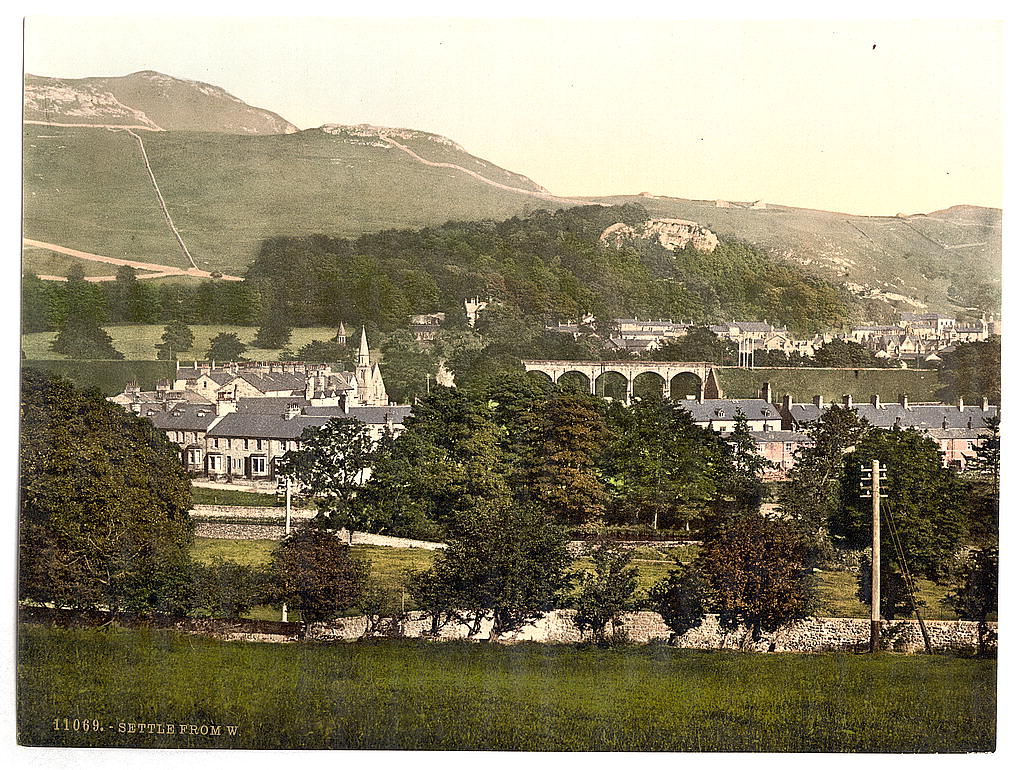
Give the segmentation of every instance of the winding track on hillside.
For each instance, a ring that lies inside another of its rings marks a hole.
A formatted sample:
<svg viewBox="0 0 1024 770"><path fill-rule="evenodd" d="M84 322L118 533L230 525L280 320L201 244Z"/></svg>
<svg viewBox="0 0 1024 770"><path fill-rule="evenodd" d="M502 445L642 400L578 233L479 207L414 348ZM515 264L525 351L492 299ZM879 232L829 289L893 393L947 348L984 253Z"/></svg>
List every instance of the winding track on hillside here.
<svg viewBox="0 0 1024 770"><path fill-rule="evenodd" d="M128 266L141 270L152 271L152 274L140 275L139 279L172 276L185 276L205 278L211 278L215 277L208 271L201 270L197 268L185 269L158 264L105 256L73 249L54 244L23 237L23 246L43 249L77 258L119 266ZM91 276L85 280L96 282L104 280L114 280L116 276ZM231 275L220 275L221 279L231 281L243 281L242 277ZM38 276L46 280L66 280L66 278L58 276Z"/></svg>
<svg viewBox="0 0 1024 770"><path fill-rule="evenodd" d="M555 202L582 205L600 205L605 206L610 205L593 201L559 197L548 193L509 186L485 177L478 173L459 165L447 162L440 162L427 160L408 147L388 136L381 134L379 138L406 153L419 162L429 167L453 169L466 174L481 182L506 191L535 197Z"/></svg>

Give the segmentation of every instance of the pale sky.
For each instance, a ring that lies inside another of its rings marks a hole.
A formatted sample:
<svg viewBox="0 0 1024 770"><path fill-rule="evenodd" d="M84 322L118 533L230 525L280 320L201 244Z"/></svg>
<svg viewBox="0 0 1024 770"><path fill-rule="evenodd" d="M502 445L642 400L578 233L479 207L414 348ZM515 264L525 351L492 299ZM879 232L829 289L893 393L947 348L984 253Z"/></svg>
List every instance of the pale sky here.
<svg viewBox="0 0 1024 770"><path fill-rule="evenodd" d="M146 68L215 84L251 104L274 111L303 129L327 123L368 123L419 129L449 136L472 153L531 178L558 195L656 194L698 199L754 200L862 214L922 213L960 203L1002 207L1002 116L1001 27L992 21L777 22L622 20L429 20L374 19L30 18L26 22L25 69L33 74L68 77L120 75Z"/></svg>

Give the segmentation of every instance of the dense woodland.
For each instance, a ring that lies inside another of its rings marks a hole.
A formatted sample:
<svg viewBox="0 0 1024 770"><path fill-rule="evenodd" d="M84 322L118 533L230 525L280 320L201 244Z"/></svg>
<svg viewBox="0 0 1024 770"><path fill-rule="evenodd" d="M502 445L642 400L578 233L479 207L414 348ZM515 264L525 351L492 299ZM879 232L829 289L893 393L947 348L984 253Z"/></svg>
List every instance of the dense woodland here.
<svg viewBox="0 0 1024 770"><path fill-rule="evenodd" d="M706 324L728 319L764 319L803 334L842 327L857 311L851 296L844 290L765 255L745 243L723 239L712 254L700 254L690 248L669 252L652 239L615 247L600 243L601 230L618 221L637 224L649 217L643 207L628 205L615 207L592 206L549 212L541 210L505 221L453 222L417 231L385 231L351 240L324 236L270 238L263 243L243 282L155 283L136 280L130 268L119 270L117 282L89 285L108 322L154 323L178 319L193 323L258 324L271 317L291 326L334 325L340 320L385 333L407 326L410 314L448 311L453 319L462 319L462 301L469 296L493 297L523 316L526 322L573 318L591 312L600 320L626 316L674 318ZM59 328L65 286L28 277L24 283L26 332Z"/></svg>

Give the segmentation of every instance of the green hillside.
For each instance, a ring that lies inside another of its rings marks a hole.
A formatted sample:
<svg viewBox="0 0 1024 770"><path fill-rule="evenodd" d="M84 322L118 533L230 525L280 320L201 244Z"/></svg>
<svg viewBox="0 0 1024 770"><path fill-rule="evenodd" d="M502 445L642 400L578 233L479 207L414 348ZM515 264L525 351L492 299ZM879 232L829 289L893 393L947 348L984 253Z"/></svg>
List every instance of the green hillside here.
<svg viewBox="0 0 1024 770"><path fill-rule="evenodd" d="M925 215L872 217L771 205L764 209L716 207L716 202L646 196L619 196L595 199L609 204L640 203L655 217L683 218L707 226L717 234L750 242L777 256L799 262L827 279L846 283L853 291L871 295L862 289L878 289L872 296L881 300L880 291L922 302L935 311L977 306L986 312L998 312L1001 248L1001 214L1000 210L961 206Z"/></svg>
<svg viewBox="0 0 1024 770"><path fill-rule="evenodd" d="M400 150L313 130L287 135L255 136L182 132L148 133L143 137L150 162L175 223L201 268L241 274L252 260L261 241L271 236L325 234L347 237L392 228L416 228L455 219L503 219L528 209L558 206L543 199L503 190L456 170L426 166ZM25 126L25 237L108 256L187 267L163 217L135 139L122 131ZM473 156L446 148L444 162L455 162L460 157L467 168L475 166Z"/></svg>

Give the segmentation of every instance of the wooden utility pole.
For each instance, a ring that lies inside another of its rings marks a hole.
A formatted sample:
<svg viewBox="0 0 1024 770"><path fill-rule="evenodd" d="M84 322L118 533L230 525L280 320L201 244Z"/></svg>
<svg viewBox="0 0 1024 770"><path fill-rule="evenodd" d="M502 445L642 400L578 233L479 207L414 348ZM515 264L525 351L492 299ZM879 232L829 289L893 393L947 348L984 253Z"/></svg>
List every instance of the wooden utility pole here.
<svg viewBox="0 0 1024 770"><path fill-rule="evenodd" d="M286 515L285 528L285 534L286 538L290 534L291 526L290 520L291 514L291 502L292 480L290 476L285 478L285 511ZM288 615L287 602L282 602L282 622L288 622Z"/></svg>
<svg viewBox="0 0 1024 770"><path fill-rule="evenodd" d="M881 480L885 471L877 459L872 461L870 469L862 466L862 473L871 475L862 477L862 489L866 488L864 482L870 481L870 492L862 493L861 497L870 497L872 501L872 536L871 559L871 603L870 626L870 652L880 652L881 616L881 538L880 534L881 514L881 498L886 496L881 493Z"/></svg>

